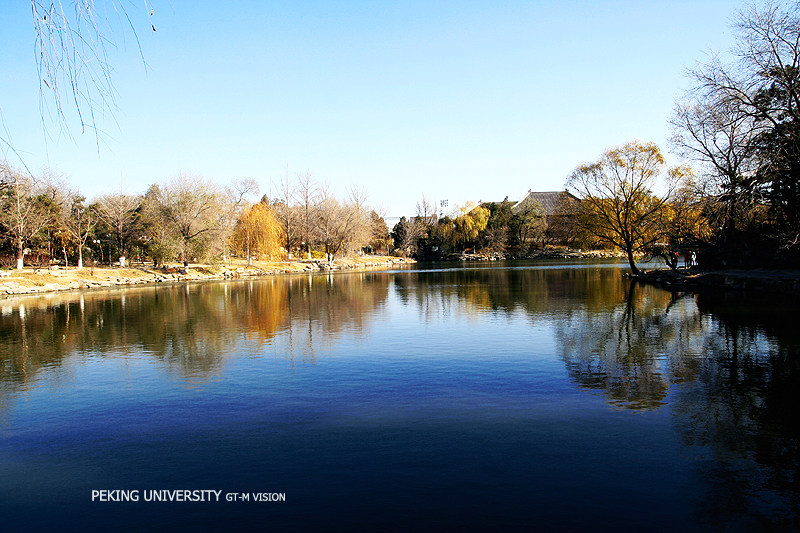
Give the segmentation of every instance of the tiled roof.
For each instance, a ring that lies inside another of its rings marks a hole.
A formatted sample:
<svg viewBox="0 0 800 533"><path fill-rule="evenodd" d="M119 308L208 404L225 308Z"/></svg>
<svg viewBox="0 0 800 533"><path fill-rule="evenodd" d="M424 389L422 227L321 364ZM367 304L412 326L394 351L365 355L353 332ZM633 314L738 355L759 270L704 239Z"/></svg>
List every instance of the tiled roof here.
<svg viewBox="0 0 800 533"><path fill-rule="evenodd" d="M539 203L543 208L545 216L551 216L558 213L561 209L564 201L577 203L580 201L578 198L566 191L557 191L539 192L529 191L525 198L512 206L512 212L518 212L534 201Z"/></svg>

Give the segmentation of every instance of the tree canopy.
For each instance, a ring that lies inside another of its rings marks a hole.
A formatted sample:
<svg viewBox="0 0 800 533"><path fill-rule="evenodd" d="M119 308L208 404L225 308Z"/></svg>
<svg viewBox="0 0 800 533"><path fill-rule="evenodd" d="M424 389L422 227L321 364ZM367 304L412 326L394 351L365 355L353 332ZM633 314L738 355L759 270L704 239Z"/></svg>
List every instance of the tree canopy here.
<svg viewBox="0 0 800 533"><path fill-rule="evenodd" d="M663 154L655 144L633 141L622 146L606 150L597 161L577 167L569 177L566 185L581 198L579 222L582 227L597 238L625 252L632 272L640 272L634 260L637 254L651 252L657 244L666 237L667 228L668 206L683 172L679 169L666 170ZM661 195L656 195L654 189L661 185Z"/></svg>

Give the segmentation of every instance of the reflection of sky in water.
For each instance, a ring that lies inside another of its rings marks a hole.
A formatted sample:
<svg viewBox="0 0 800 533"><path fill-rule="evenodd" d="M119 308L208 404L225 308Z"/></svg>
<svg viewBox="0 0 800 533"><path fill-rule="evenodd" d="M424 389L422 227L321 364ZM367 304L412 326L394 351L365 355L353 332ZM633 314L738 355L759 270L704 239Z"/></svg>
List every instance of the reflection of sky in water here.
<svg viewBox="0 0 800 533"><path fill-rule="evenodd" d="M797 514L796 491L768 481L773 473L797 470L797 459L763 454L764 445L797 446L797 428L772 413L785 390L772 377L781 374L786 385L796 386L797 372L775 361L786 335L770 333L751 315L743 324L728 315L730 304L672 295L658 289L628 285L615 267L478 269L461 267L431 271L314 276L125 291L125 305L112 293L23 301L25 321L20 319L19 303L8 301L0 323L3 354L0 387L0 507L9 524L48 527L66 522L80 528L90 516L100 528L122 519L134 530L147 518L169 530L176 518L198 527L270 525L280 529L306 527L439 530L445 525L471 529L556 524L566 529L668 528L745 527L756 519L780 526ZM288 492L288 504L266 510L253 507L95 506L86 501L91 488L203 488ZM36 496L51 490L56 496L45 502Z"/></svg>

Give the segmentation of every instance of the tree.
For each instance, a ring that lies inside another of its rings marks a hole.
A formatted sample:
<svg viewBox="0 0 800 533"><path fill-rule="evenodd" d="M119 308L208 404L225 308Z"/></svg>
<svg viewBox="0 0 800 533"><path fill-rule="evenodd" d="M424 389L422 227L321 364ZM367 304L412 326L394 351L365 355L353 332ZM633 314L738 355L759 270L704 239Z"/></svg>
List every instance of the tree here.
<svg viewBox="0 0 800 533"><path fill-rule="evenodd" d="M372 237L372 220L370 216L370 210L367 206L367 195L366 190L360 187L352 186L349 190L347 199L345 203L345 217L344 230L346 234L344 248L346 253L352 253L365 247L370 241Z"/></svg>
<svg viewBox="0 0 800 533"><path fill-rule="evenodd" d="M544 209L538 201L529 201L524 204L520 210L513 214L509 222L509 226L517 246L527 249L528 242L543 239L545 230L547 226Z"/></svg>
<svg viewBox="0 0 800 533"><path fill-rule="evenodd" d="M510 243L511 231L511 222L514 217L511 207L515 204L506 198L501 202L494 202L483 204L490 212L486 227L483 231L480 237L482 248L492 252L502 252L506 250Z"/></svg>
<svg viewBox="0 0 800 533"><path fill-rule="evenodd" d="M370 213L370 238L369 245L373 251L384 250L388 250L390 238L388 227L383 216L373 209Z"/></svg>
<svg viewBox="0 0 800 533"><path fill-rule="evenodd" d="M120 266L124 268L126 260L126 249L132 238L136 224L137 212L140 202L136 196L120 192L121 193L109 194L99 197L97 204L97 210L101 219L117 237L117 248ZM109 234L109 242L111 239L111 234Z"/></svg>
<svg viewBox="0 0 800 533"><path fill-rule="evenodd" d="M436 223L437 216L435 204L425 196L423 195L420 201L416 202L416 215L421 222L426 226L430 226Z"/></svg>
<svg viewBox="0 0 800 533"><path fill-rule="evenodd" d="M0 227L7 238L11 240L16 250L16 266L20 271L24 266L24 258L27 250L26 246L53 220L53 213L39 185L36 180L17 171L3 161L0 165L0 190L2 205L0 209Z"/></svg>
<svg viewBox="0 0 800 533"><path fill-rule="evenodd" d="M295 248L300 244L301 230L301 220L298 211L292 203L296 192L295 188L291 183L287 174L278 186L279 194L278 198L273 201L272 206L275 214L282 228L283 232L284 241L283 245L290 257L293 248Z"/></svg>
<svg viewBox="0 0 800 533"><path fill-rule="evenodd" d="M735 231L742 231L754 225L753 214L763 197L756 176L756 161L754 157L756 133L754 119L742 111L737 101L715 87L694 96L694 100L677 104L671 122L674 132L671 140L679 154L700 164L703 171L702 179L694 193L699 199L711 199L715 208L707 213L714 219L723 236Z"/></svg>
<svg viewBox="0 0 800 533"><path fill-rule="evenodd" d="M256 181L251 179L237 179L229 186L225 188L224 193L220 198L221 204L221 215L217 229L212 234L209 244L209 248L212 254L221 255L225 263L230 247L230 238L238 221L251 200L258 195L259 187Z"/></svg>
<svg viewBox="0 0 800 533"><path fill-rule="evenodd" d="M220 229L222 218L225 214L225 204L221 193L216 185L201 179L182 175L160 188L161 196L162 215L173 227L179 237L181 259L184 265L184 274L189 272L189 258L195 255L204 255L215 232Z"/></svg>
<svg viewBox="0 0 800 533"><path fill-rule="evenodd" d="M650 252L666 235L666 220L667 208L681 175L679 170L672 170L665 175L665 161L658 147L653 143L635 141L606 151L597 162L581 165L572 172L567 182L567 188L573 190L581 198L579 224L598 239L620 249L626 254L632 273L639 274L635 261L635 255ZM660 196L656 196L653 190L663 178L664 191Z"/></svg>
<svg viewBox="0 0 800 533"><path fill-rule="evenodd" d="M139 215L139 221L143 236L145 247L153 261L155 267L162 265L166 259L174 257L180 247L179 236L175 227L165 215L165 209L163 192L159 185L155 184L149 187L142 200Z"/></svg>
<svg viewBox="0 0 800 533"><path fill-rule="evenodd" d="M478 236L486 227L488 223L490 213L488 209L482 206L475 206L472 204L468 204L461 209L461 215L456 218L454 222L454 227L464 249L474 244Z"/></svg>
<svg viewBox="0 0 800 533"><path fill-rule="evenodd" d="M83 250L90 235L97 224L98 220L98 215L95 206L88 206L84 204L86 198L75 192L71 192L68 196L60 212L59 222L71 241L77 246L78 259L77 266L78 270L83 268Z"/></svg>
<svg viewBox="0 0 800 533"><path fill-rule="evenodd" d="M718 240L726 248L738 248L740 256L749 243L766 250L770 240L774 243L773 249L800 256L800 124L800 8L796 2L768 2L761 7L750 7L739 13L735 26L737 45L733 52L734 60L726 64L717 59L701 66L692 73L696 85L687 103L679 105L673 120L678 147L705 163L706 172L701 178L701 186L721 201L723 208L710 212L719 216Z"/></svg>
<svg viewBox="0 0 800 533"><path fill-rule="evenodd" d="M319 194L319 187L312 179L310 174L297 175L297 186L295 192L295 196L298 202L299 231L302 238L302 242L306 244L309 254L312 246L311 240L315 232L314 223L314 207L318 200Z"/></svg>
<svg viewBox="0 0 800 533"><path fill-rule="evenodd" d="M259 202L247 209L237 222L232 237L232 246L235 251L246 254L248 265L252 264L253 254L257 257L265 255L271 258L279 254L283 236L280 224L270 206L264 202Z"/></svg>
<svg viewBox="0 0 800 533"><path fill-rule="evenodd" d="M416 253L418 241L423 234L423 225L414 219L408 221L406 217L402 217L393 228L391 235L394 242L395 249L399 250L402 255L412 255Z"/></svg>

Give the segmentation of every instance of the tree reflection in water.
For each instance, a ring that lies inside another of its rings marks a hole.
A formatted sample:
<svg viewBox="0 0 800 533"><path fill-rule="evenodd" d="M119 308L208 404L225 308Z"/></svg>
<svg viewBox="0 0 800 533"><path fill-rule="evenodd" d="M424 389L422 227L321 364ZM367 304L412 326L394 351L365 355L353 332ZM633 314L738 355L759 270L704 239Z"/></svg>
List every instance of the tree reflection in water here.
<svg viewBox="0 0 800 533"><path fill-rule="evenodd" d="M123 290L57 294L4 300L0 306L0 343L4 351L0 360L0 398L48 375L63 374L63 366L71 357L141 357L161 363L182 382L204 381L220 373L226 357L261 352L263 345L274 342L275 337L282 334L282 356L313 358L318 346L313 339L324 342L339 335L345 329L358 332L368 329L371 312L385 304L389 281L386 277L367 274L351 274L335 276L297 276L280 279L142 287Z"/></svg>
<svg viewBox="0 0 800 533"><path fill-rule="evenodd" d="M604 299L605 305L579 308L555 325L555 335L561 346L563 359L571 378L584 388L602 392L611 405L629 409L657 409L665 404L671 384L694 379L704 338L708 333L709 322L700 315L693 299L639 284L617 287L616 297Z"/></svg>
<svg viewBox="0 0 800 533"><path fill-rule="evenodd" d="M800 354L796 304L774 295L768 298L742 298L738 295L710 293L697 297L698 308L713 325L712 334L706 336L705 356L698 367L696 380L676 390L673 411L676 426L684 444L708 451L708 458L702 462L704 477L709 483L705 506L698 515L714 524L714 520L723 517L747 530L800 531L800 410Z"/></svg>
<svg viewBox="0 0 800 533"><path fill-rule="evenodd" d="M797 303L774 296L759 299L739 293L686 295L624 281L615 270L498 270L480 269L426 274L414 279L397 279L396 290L404 302L415 304L424 321L454 308L469 317L489 313L509 315L523 310L532 322L551 322L561 357L571 379L582 388L602 394L610 406L621 410L648 411L669 408L679 437L694 462L706 494L697 511L698 521L712 529L800 531L800 330L797 326Z"/></svg>
<svg viewBox="0 0 800 533"><path fill-rule="evenodd" d="M796 322L796 304L773 297L768 300L729 294L708 293L694 298L633 284L614 301L609 299L606 309L580 309L554 327L570 377L583 388L601 392L611 406L634 410L654 410L669 404L677 432L687 451L695 450L701 458L696 462L708 491L697 518L711 528L734 526L735 530L800 530L800 383L800 339Z"/></svg>
<svg viewBox="0 0 800 533"><path fill-rule="evenodd" d="M368 340L374 317L393 302L419 313L415 328L443 318L478 321L487 316L523 318L521 325L548 326L557 350L549 355L562 361L571 381L619 410L668 413L705 494L697 515L710 528L800 530L800 329L796 324L797 304L774 298L765 301L739 295L682 295L627 282L615 268L487 268L417 272L300 276L242 282L136 288L122 291L58 294L45 297L11 299L0 301L0 414L11 407L18 392L35 388L37 381L69 377L69 361L84 358L139 358L161 365L179 382L206 381L222 373L228 357L269 356L315 363L328 345L343 339Z"/></svg>

